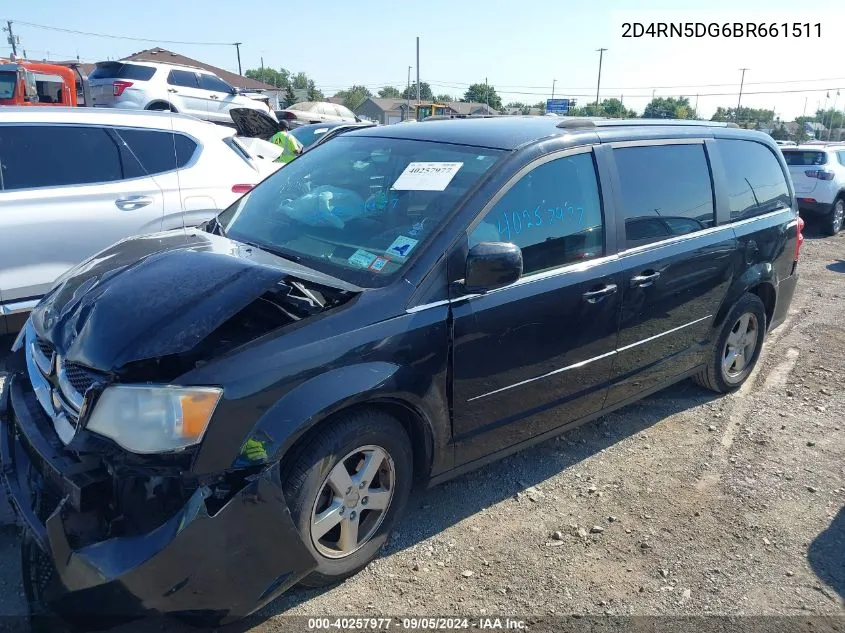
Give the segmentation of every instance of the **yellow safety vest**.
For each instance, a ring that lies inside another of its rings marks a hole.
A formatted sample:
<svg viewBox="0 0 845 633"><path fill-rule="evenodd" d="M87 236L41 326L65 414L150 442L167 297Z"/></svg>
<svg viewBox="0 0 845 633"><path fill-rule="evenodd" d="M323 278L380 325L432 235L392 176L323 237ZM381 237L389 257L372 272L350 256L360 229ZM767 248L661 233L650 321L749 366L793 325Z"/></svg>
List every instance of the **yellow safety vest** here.
<svg viewBox="0 0 845 633"><path fill-rule="evenodd" d="M277 158L275 162L287 163L294 159L301 151L302 147L298 140L286 131L279 131L269 140L282 148L282 154Z"/></svg>

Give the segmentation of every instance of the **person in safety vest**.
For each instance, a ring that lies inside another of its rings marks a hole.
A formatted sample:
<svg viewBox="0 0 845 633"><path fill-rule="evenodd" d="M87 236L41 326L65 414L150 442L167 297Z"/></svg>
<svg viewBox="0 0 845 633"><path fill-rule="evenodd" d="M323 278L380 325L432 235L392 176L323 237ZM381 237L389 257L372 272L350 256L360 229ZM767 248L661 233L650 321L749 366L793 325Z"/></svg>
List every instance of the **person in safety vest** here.
<svg viewBox="0 0 845 633"><path fill-rule="evenodd" d="M275 162L288 163L301 153L303 148L302 144L288 131L289 127L288 122L283 120L279 123L280 131L275 134L271 137L270 141L282 148L282 154L277 158Z"/></svg>

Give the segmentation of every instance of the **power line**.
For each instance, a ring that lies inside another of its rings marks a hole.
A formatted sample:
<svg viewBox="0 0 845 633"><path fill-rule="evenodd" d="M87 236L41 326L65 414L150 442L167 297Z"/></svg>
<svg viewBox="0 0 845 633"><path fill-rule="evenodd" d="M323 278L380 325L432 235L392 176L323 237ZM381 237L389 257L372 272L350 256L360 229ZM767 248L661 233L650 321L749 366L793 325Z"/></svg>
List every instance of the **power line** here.
<svg viewBox="0 0 845 633"><path fill-rule="evenodd" d="M688 85L678 85L658 86L654 85L634 86L605 86L610 90L655 90L684 89L708 87L739 86L739 83L732 83L727 83L704 84ZM810 83L824 81L840 81L845 82L845 77L836 77L834 78L800 79L771 81L744 82L746 86L753 85L774 85L798 83ZM468 86L472 84L462 82L439 80L430 80L430 84L436 84L442 86L451 85L455 87ZM512 85L503 84L499 84L497 88L503 88L545 89L546 86ZM565 91L578 90L590 90L592 87L569 87L564 89Z"/></svg>
<svg viewBox="0 0 845 633"><path fill-rule="evenodd" d="M22 25L34 28L46 30L86 36L122 40L126 40L142 42L153 42L163 44L196 45L201 46L234 46L233 42L208 42L165 40L154 38L143 38L82 31L27 22L16 20L11 21L17 25Z"/></svg>

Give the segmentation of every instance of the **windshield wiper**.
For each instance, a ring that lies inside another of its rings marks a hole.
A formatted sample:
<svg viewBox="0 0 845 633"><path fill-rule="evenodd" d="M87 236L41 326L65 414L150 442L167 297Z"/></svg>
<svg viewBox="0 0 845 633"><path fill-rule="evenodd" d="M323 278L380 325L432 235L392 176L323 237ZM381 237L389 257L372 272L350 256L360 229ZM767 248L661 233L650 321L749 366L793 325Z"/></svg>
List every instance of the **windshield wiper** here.
<svg viewBox="0 0 845 633"><path fill-rule="evenodd" d="M299 263L302 258L287 249L259 242L246 240L241 238L234 238L238 241L242 243L259 249L295 263Z"/></svg>
<svg viewBox="0 0 845 633"><path fill-rule="evenodd" d="M216 234L221 236L226 237L226 232L224 228L216 216L215 216L200 225L201 230L208 232L212 234Z"/></svg>

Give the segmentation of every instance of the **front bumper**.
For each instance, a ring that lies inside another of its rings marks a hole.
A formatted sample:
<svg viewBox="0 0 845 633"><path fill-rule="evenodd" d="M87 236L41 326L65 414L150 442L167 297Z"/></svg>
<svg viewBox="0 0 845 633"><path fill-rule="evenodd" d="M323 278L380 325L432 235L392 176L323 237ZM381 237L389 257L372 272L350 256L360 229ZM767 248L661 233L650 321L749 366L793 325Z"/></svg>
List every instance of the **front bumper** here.
<svg viewBox="0 0 845 633"><path fill-rule="evenodd" d="M2 479L13 507L32 538L50 558L55 568L53 579L42 595L47 606L64 616L133 618L162 614L196 615L224 622L246 617L314 570L316 563L300 539L284 499L277 468L269 468L253 478L212 516L206 504L208 489L200 486L179 511L156 529L139 536L113 537L75 548L67 528L87 512L96 514L103 495L109 495L106 469L92 469L80 461L74 467L71 456L61 445L34 397L24 374L11 374L0 391L0 460ZM43 522L34 508L34 499L42 487L60 501Z"/></svg>

